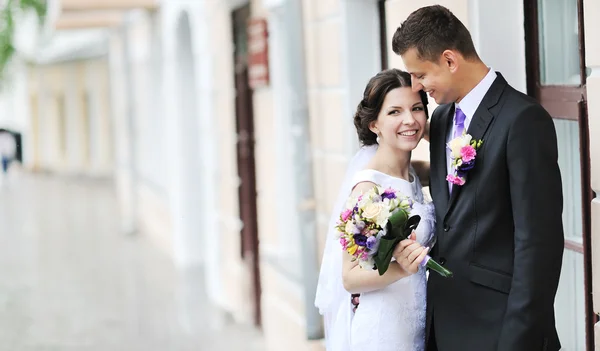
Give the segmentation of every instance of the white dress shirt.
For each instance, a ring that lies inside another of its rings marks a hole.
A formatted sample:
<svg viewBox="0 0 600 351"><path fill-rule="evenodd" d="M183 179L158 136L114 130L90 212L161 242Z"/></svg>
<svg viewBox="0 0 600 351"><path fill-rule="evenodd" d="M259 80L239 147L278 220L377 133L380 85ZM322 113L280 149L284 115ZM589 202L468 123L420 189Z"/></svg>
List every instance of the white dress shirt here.
<svg viewBox="0 0 600 351"><path fill-rule="evenodd" d="M465 132L468 131L470 123L477 109L481 103L484 97L490 88L497 76L496 72L491 67L487 74L459 103L455 103L455 110L456 112L456 107L460 108L465 115L464 128ZM447 147L446 151L447 161L447 168L448 174L453 174L454 172L450 155L450 151ZM447 136L447 142L451 141L454 135L456 127L455 125L456 115L455 111L454 117L451 127ZM451 190L452 184L448 182L449 189Z"/></svg>

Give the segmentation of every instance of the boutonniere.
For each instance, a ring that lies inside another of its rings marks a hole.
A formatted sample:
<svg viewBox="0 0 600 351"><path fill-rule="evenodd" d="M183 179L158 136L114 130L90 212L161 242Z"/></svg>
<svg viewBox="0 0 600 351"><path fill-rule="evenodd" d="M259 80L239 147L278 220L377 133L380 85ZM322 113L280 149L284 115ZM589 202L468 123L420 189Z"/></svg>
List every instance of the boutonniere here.
<svg viewBox="0 0 600 351"><path fill-rule="evenodd" d="M446 180L451 183L461 186L465 184L466 180L465 177L468 171L470 171L475 165L475 159L477 154L477 150L481 147L483 140L473 140L471 135L464 133L464 134L451 140L447 145L451 153L452 165L454 169L454 174L448 174Z"/></svg>

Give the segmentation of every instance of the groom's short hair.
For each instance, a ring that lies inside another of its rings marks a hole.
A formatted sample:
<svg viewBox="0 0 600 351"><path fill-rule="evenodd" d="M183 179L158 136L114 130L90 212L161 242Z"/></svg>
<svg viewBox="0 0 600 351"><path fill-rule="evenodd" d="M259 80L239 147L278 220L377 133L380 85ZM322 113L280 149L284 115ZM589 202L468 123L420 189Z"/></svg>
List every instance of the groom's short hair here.
<svg viewBox="0 0 600 351"><path fill-rule="evenodd" d="M470 33L461 21L447 8L439 5L434 5L420 8L409 15L407 19L400 25L393 36L392 45L393 50L397 55L402 55L412 48L416 49L419 58L430 61L437 62L441 54L446 50L455 50L461 53L465 59L478 59L478 55L475 49Z"/></svg>

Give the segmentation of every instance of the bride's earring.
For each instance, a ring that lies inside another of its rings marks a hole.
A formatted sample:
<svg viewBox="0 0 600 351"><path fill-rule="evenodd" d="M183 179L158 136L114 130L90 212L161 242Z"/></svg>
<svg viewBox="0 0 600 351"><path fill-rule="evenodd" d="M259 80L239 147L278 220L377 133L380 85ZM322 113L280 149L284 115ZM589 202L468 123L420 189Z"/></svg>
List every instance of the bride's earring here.
<svg viewBox="0 0 600 351"><path fill-rule="evenodd" d="M378 134L377 132L376 143L379 144L380 144L381 137L379 132Z"/></svg>

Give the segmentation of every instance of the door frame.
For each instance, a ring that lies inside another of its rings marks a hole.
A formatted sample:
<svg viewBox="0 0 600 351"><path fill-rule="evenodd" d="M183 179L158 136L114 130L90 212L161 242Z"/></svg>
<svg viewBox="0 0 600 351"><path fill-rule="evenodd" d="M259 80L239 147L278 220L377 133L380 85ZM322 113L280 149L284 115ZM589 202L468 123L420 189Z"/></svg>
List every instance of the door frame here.
<svg viewBox="0 0 600 351"><path fill-rule="evenodd" d="M554 85L541 85L540 80L539 27L538 6L537 0L524 0L527 89L528 95L537 99L553 118L577 121L579 126L580 154L582 197L582 213L583 245L565 238L565 248L583 254L584 266L585 314L586 318L585 325L586 338L585 343L588 351L594 350L594 326L599 317L593 312L592 289L591 230L591 203L594 196L591 186L591 176L589 130L587 107L585 48L584 13L583 0L577 0L580 79L580 86Z"/></svg>
<svg viewBox="0 0 600 351"><path fill-rule="evenodd" d="M239 212L242 225L240 234L241 246L241 257L251 274L253 308L252 315L255 326L260 327L262 322L261 309L261 292L259 248L257 209L256 174L255 166L253 102L252 98L253 92L249 84L248 69L248 52L246 48L243 54L239 52L238 35L245 35L246 45L248 41L247 27L251 16L250 4L246 3L232 11L231 16L234 50L233 54L235 87L236 94L235 101L237 148L237 166L240 179L238 191L239 199Z"/></svg>

